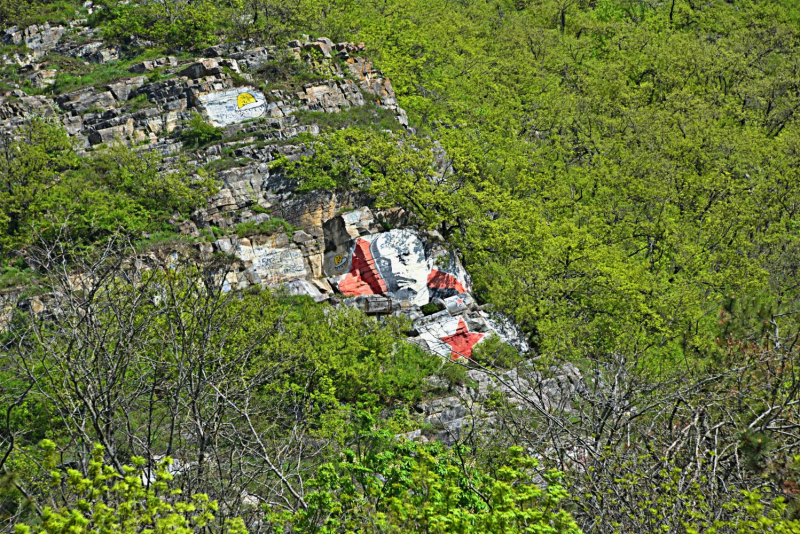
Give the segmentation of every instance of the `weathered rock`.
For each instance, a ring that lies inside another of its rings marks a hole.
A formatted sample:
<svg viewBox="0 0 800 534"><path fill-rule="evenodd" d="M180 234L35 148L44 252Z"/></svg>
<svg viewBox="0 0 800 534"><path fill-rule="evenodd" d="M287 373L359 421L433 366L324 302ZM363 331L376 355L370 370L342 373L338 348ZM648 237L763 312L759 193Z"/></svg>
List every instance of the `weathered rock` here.
<svg viewBox="0 0 800 534"><path fill-rule="evenodd" d="M36 116L41 117L51 116L54 112L52 102L45 97L41 96L27 96L23 91L15 91L8 95L0 97L0 121L3 121L2 129L12 128L30 117Z"/></svg>
<svg viewBox="0 0 800 534"><path fill-rule="evenodd" d="M296 95L300 103L301 108L313 111L323 111L329 113L337 112L350 107L363 106L365 102L359 87L351 80L336 80L323 83L308 84Z"/></svg>
<svg viewBox="0 0 800 534"><path fill-rule="evenodd" d="M272 57L275 51L275 47L259 47L253 48L246 43L228 43L211 47L206 49L202 52L205 57L212 58L219 58L224 56L228 58L236 60L239 66L250 72L254 72Z"/></svg>
<svg viewBox="0 0 800 534"><path fill-rule="evenodd" d="M189 77L187 78L194 79L221 74L223 71L221 67L216 59L200 59L200 60L187 67L178 73L179 75Z"/></svg>
<svg viewBox="0 0 800 534"><path fill-rule="evenodd" d="M93 88L90 88L59 96L56 101L62 109L74 115L81 115L91 110L103 110L116 107L116 100L110 91L95 93Z"/></svg>
<svg viewBox="0 0 800 534"><path fill-rule="evenodd" d="M313 50L318 51L323 57L327 58L331 57L332 46L332 42L328 39L322 38L314 42L305 44L303 49L309 50Z"/></svg>
<svg viewBox="0 0 800 534"><path fill-rule="evenodd" d="M134 73L141 74L152 71L158 68L167 67L175 67L178 63L175 57L168 56L152 60L148 60L135 64L128 68L128 71Z"/></svg>
<svg viewBox="0 0 800 534"><path fill-rule="evenodd" d="M48 69L46 70L40 70L27 77L30 82L32 87L38 88L42 88L53 85L56 80L57 70Z"/></svg>
<svg viewBox="0 0 800 534"><path fill-rule="evenodd" d="M105 89L109 90L119 102L123 102L127 101L132 91L133 91L144 85L146 78L144 77L134 77L112 84L105 86Z"/></svg>
<svg viewBox="0 0 800 534"><path fill-rule="evenodd" d="M65 28L58 26L52 27L47 23L40 26L33 25L23 29L17 27L13 27L6 30L1 39L4 45L17 45L24 44L37 58L43 56L46 52L55 47L58 42L64 34Z"/></svg>
<svg viewBox="0 0 800 534"><path fill-rule="evenodd" d="M123 142L134 133L134 122L132 118L128 118L125 122L117 125L99 129L92 131L89 135L89 140L92 145L95 145L105 143Z"/></svg>
<svg viewBox="0 0 800 534"><path fill-rule="evenodd" d="M293 234L292 238L294 242L299 244L307 242L314 239L311 235L302 230L298 230Z"/></svg>
<svg viewBox="0 0 800 534"><path fill-rule="evenodd" d="M322 302L328 300L329 296L313 284L305 279L301 279L297 280L293 280L285 283L279 287L289 295L304 296L309 296L317 302Z"/></svg>
<svg viewBox="0 0 800 534"><path fill-rule="evenodd" d="M396 311L395 301L391 298L380 295L362 295L351 299L346 299L344 302L346 305L360 309L369 315L389 315Z"/></svg>
<svg viewBox="0 0 800 534"><path fill-rule="evenodd" d="M105 64L111 61L119 60L120 56L119 50L115 47L103 47L86 56L86 59L91 63Z"/></svg>
<svg viewBox="0 0 800 534"><path fill-rule="evenodd" d="M287 283L307 278L307 272L301 251L295 245L290 243L285 234L278 234L271 236L254 236L250 238L229 238L229 244L222 241L217 242L221 250L235 255L244 262L244 272L230 273L226 279L226 289L247 287L249 285L260 284L266 287L284 287ZM316 298L321 297L304 284L295 284L290 287Z"/></svg>

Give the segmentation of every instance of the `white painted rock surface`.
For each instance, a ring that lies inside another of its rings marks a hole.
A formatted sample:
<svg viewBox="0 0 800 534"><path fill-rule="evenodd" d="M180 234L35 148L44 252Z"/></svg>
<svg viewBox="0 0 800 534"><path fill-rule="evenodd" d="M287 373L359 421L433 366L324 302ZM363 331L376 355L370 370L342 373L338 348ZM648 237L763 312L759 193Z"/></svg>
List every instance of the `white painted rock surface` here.
<svg viewBox="0 0 800 534"><path fill-rule="evenodd" d="M423 244L417 235L413 231L396 229L380 234L356 238L348 273L335 279L340 292L347 296L368 295L385 295L401 301L408 301L419 306L429 303L428 288L427 284L429 272Z"/></svg>
<svg viewBox="0 0 800 534"><path fill-rule="evenodd" d="M267 102L263 93L251 87L238 87L219 92L205 94L198 97L198 108L203 111L212 125L219 127L243 122L247 120L258 118L264 115L267 109Z"/></svg>

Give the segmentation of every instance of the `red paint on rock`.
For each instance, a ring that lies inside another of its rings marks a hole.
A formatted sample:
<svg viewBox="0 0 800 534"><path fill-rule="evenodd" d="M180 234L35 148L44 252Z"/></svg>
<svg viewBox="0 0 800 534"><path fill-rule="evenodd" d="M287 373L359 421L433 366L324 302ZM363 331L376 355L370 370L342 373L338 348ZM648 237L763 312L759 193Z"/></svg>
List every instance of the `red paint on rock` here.
<svg viewBox="0 0 800 534"><path fill-rule="evenodd" d="M387 286L381 277L376 267L370 248L370 243L363 239L357 239L350 270L338 284L339 291L345 295L351 296L364 295L385 294L387 290Z"/></svg>
<svg viewBox="0 0 800 534"><path fill-rule="evenodd" d="M466 290L456 277L448 273L436 269L432 269L428 277L427 284L429 288L440 289L453 289L460 293L465 293Z"/></svg>
<svg viewBox="0 0 800 534"><path fill-rule="evenodd" d="M451 358L456 359L463 356L468 358L472 356L473 348L482 338L483 334L469 332L468 328L463 319L459 319L459 324L456 333L440 339L452 348Z"/></svg>

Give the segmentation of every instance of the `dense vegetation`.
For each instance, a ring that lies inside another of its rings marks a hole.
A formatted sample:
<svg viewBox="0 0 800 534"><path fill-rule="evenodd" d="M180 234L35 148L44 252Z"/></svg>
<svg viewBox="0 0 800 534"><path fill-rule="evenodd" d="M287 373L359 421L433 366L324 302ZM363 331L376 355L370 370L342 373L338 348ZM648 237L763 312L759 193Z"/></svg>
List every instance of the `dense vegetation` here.
<svg viewBox="0 0 800 534"><path fill-rule="evenodd" d="M171 228L176 216L187 216L215 187L212 179L184 171L163 175L156 159L121 147L79 156L63 131L47 122L32 122L22 140L5 140L0 157L0 261L7 284L30 283L22 255L47 266L50 242L69 243L70 260L105 282L86 298L54 267L38 269L38 284L63 287L65 315L18 324L3 340L3 456L2 517L32 521L28 492L52 496L36 444L50 438L70 461L88 473L94 443L102 443L106 460L121 474L132 457L149 457L153 448L194 458L193 468L177 477L187 494L211 494L225 504L215 522L239 516L247 523L302 531L571 532L577 528L560 507L566 507L584 532L800 532L800 348L800 127L800 8L791 0L586 0L325 0L143 1L104 0L88 21L120 45L137 36L151 48L135 54L192 53L219 41L249 39L269 45L308 33L366 43L371 57L390 78L416 132L387 131L359 117L326 124L320 136L306 139L314 154L295 162L277 161L301 181L300 190L358 187L370 190L381 205L402 204L459 250L474 280L478 299L514 317L532 344L543 379L567 361L587 379L564 417L544 412L534 398L510 407L501 396L486 403L495 412L494 432L468 432L452 450L394 442L385 435L408 431L408 405L426 395L433 375L464 383L463 368L439 362L400 340L404 324L378 326L358 313L330 313L309 302L270 294L223 295L210 277L203 293L192 289L203 268L188 263L172 277L168 269L120 276L133 239ZM24 5L0 1L0 20L15 24L82 16L83 7L65 2ZM488 344L476 353L475 365L512 367L519 356ZM532 463L514 446L535 454L565 477L550 474L547 496L538 489ZM220 140L224 133L196 120L183 139L195 147ZM251 505L240 488L269 488L272 501Z"/></svg>

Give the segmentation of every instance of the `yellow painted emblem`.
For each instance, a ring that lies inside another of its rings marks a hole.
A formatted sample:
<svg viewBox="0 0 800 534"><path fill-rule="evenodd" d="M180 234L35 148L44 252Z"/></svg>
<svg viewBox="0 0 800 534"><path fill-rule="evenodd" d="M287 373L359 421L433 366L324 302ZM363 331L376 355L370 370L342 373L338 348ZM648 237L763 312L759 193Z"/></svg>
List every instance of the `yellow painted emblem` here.
<svg viewBox="0 0 800 534"><path fill-rule="evenodd" d="M238 95L237 102L237 107L240 108L250 104L256 103L256 98L251 94L247 92L243 92Z"/></svg>
<svg viewBox="0 0 800 534"><path fill-rule="evenodd" d="M341 254L336 254L334 257L334 262L335 266L340 267L342 264L344 260L344 256Z"/></svg>

